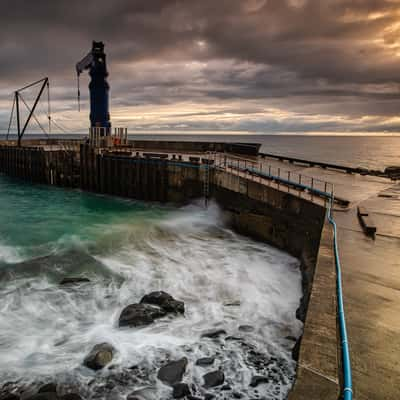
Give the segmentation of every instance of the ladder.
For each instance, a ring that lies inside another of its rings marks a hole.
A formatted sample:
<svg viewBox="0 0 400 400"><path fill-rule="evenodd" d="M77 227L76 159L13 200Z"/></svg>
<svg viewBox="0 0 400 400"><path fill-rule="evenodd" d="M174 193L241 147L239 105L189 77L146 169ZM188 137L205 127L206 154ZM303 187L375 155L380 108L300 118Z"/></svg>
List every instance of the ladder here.
<svg viewBox="0 0 400 400"><path fill-rule="evenodd" d="M209 197L210 193L210 153L207 153L207 161L205 165L204 163L204 174L203 189L204 203L206 209L208 206Z"/></svg>

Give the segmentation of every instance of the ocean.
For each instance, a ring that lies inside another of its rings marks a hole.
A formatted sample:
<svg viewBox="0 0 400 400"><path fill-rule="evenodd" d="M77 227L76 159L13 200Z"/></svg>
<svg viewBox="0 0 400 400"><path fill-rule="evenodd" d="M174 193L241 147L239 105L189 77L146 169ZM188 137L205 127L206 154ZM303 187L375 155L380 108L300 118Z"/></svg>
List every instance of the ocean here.
<svg viewBox="0 0 400 400"><path fill-rule="evenodd" d="M342 135L338 136L296 135L232 134L189 134L158 134L129 134L130 139L180 140L191 141L216 141L239 142L253 142L262 144L260 151L268 153L279 154L316 161L320 161L355 167L360 167L372 169L383 169L388 166L395 165L400 165L400 136L360 136ZM57 137L63 137L70 138L83 136L82 135L53 135ZM25 137L43 137L43 135L28 135ZM0 139L6 137L0 135Z"/></svg>
<svg viewBox="0 0 400 400"><path fill-rule="evenodd" d="M196 394L213 393L222 399L225 393L240 393L244 399L255 398L259 395L269 399L284 399L293 382L296 367L290 353L301 332L303 324L294 317L301 297L301 276L298 260L272 247L236 234L229 227L218 207L214 203L206 210L196 203L180 208L151 203L146 203L27 183L0 176L0 360L0 383L28 387L36 382L57 382L60 392L78 392L87 399L120 399L135 391L140 398L149 399L171 398L171 389L157 379L157 370L169 360L188 358L185 381L193 385ZM119 328L118 317L125 306L139 301L143 295L156 290L163 290L185 303L185 316L164 317L145 328ZM111 344L116 350L112 363L102 371L95 372L83 366L83 360L93 346L105 342ZM231 391L202 388L204 374L221 368ZM59 285L63 277L86 277L90 281L74 286ZM249 386L252 376L265 373L271 380L255 388ZM201 338L202 332L221 328L227 333L218 339ZM196 360L205 357L215 357L213 366L196 366Z"/></svg>

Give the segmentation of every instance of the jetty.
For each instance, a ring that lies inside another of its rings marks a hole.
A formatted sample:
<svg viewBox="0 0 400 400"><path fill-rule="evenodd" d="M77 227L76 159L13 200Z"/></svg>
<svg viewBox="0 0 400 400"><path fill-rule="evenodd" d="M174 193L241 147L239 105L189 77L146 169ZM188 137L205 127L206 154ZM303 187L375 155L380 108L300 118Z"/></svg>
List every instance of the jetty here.
<svg viewBox="0 0 400 400"><path fill-rule="evenodd" d="M90 69L90 127L87 137L81 140L65 140L52 138L32 140L24 134L41 95L49 84L47 77L15 91L10 127L15 105L17 121L17 138L0 141L0 173L35 184L44 184L145 201L180 204L203 198L205 208L212 199L219 205L236 231L284 250L300 260L303 295L295 316L304 323L303 335L293 344L292 357L297 363L297 377L289 396L289 400L384 399L397 399L400 391L400 317L400 277L398 257L400 245L400 184L396 182L400 175L400 167L391 167L382 172L261 152L259 143L248 143L130 140L126 128L111 128L108 106L108 76L103 42L93 42L92 50L76 66L78 77L85 70ZM40 90L26 121L22 123L19 111L20 100L24 103L21 91L40 83Z"/></svg>
<svg viewBox="0 0 400 400"><path fill-rule="evenodd" d="M199 198L206 204L211 200L216 201L229 217L233 228L240 232L289 252L301 261L303 296L296 315L304 324L303 335L293 348L293 357L298 363L296 381L288 399L338 399L344 391L342 348L338 310L337 271L332 227L327 218L330 207L337 226L337 240L342 269L343 293L353 380L352 391L356 399L379 398L394 399L398 395L400 367L396 357L400 349L400 277L397 258L400 241L400 185L391 179L331 165L295 160L259 153L260 144L129 140L126 129L115 129L111 135L105 135L97 128L91 128L88 137L82 140L45 139L16 141L0 141L0 173L30 182L83 190L106 195L166 203L184 204ZM362 222L366 215L374 224L374 235L369 235Z"/></svg>

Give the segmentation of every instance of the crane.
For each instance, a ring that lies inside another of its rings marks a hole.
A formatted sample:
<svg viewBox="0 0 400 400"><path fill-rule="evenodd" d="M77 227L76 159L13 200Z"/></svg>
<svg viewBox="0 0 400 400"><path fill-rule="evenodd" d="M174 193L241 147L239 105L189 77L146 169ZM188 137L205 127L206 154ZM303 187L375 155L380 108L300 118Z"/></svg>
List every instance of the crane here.
<svg viewBox="0 0 400 400"><path fill-rule="evenodd" d="M111 125L109 111L109 98L108 94L109 90L109 85L106 79L108 75L106 64L106 56L104 52L104 43L93 41L92 46L92 50L80 61L76 65L78 92L78 106L80 110L80 91L79 78L81 73L85 70L89 70L89 74L91 78L89 86L90 96L90 117L91 127L95 127L108 128L103 131L110 131Z"/></svg>

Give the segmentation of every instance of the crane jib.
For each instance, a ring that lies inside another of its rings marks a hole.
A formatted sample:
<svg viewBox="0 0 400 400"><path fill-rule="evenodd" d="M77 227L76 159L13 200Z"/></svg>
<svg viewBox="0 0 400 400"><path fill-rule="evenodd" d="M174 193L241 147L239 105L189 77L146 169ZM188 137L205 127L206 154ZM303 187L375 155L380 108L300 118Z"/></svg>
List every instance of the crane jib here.
<svg viewBox="0 0 400 400"><path fill-rule="evenodd" d="M91 78L89 86L90 96L90 117L91 127L111 128L109 112L109 86L106 78L108 75L106 64L106 56L104 52L104 44L101 42L93 42L92 50L80 61L76 65L78 92L78 107L80 110L80 94L79 75L85 70L89 70L89 74Z"/></svg>

